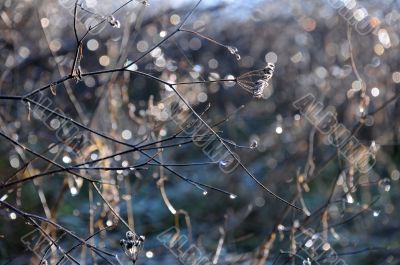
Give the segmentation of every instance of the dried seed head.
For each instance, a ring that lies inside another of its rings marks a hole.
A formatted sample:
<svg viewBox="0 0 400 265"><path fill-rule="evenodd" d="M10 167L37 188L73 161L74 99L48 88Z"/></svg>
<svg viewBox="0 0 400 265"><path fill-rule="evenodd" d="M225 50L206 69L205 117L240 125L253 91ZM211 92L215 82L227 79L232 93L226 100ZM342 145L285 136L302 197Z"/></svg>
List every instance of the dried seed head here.
<svg viewBox="0 0 400 265"><path fill-rule="evenodd" d="M73 75L74 80L77 82L81 81L82 79L82 71L80 65L76 66L78 67L75 67Z"/></svg>
<svg viewBox="0 0 400 265"><path fill-rule="evenodd" d="M126 239L122 239L120 240L120 244L124 250L125 253L130 260L135 264L136 261L141 251L142 251L145 238L143 235L139 236L133 232L131 231L127 231L125 235Z"/></svg>
<svg viewBox="0 0 400 265"><path fill-rule="evenodd" d="M128 240L125 245L127 249L131 249L134 245L134 241Z"/></svg>
<svg viewBox="0 0 400 265"><path fill-rule="evenodd" d="M238 77L237 80L238 85L249 92L256 98L261 98L263 94L264 89L268 86L268 82L271 78L274 72L275 66L273 63L267 63L266 67L264 69L251 71L244 74Z"/></svg>
<svg viewBox="0 0 400 265"><path fill-rule="evenodd" d="M133 240L135 235L132 231L127 231L126 234L126 238L129 240Z"/></svg>
<svg viewBox="0 0 400 265"><path fill-rule="evenodd" d="M268 84L269 83L264 80L258 80L256 83L256 84L253 89L253 96L256 98L261 98L263 94L264 90L268 85Z"/></svg>
<svg viewBox="0 0 400 265"><path fill-rule="evenodd" d="M269 80L272 76L274 72L275 66L273 63L267 63L266 67L264 69L264 77L267 79L265 80Z"/></svg>

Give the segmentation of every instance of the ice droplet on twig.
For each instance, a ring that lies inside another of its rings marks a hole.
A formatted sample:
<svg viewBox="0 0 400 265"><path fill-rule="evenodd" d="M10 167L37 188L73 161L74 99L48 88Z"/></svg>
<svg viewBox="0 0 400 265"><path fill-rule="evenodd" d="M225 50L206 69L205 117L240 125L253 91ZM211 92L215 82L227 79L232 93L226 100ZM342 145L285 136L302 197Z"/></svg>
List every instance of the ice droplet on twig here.
<svg viewBox="0 0 400 265"><path fill-rule="evenodd" d="M112 15L111 15L107 17L107 20L110 25L115 28L120 28L121 24L120 24L119 20L118 20Z"/></svg>
<svg viewBox="0 0 400 265"><path fill-rule="evenodd" d="M386 192L389 192L391 188L390 182L391 182L389 178L383 178L385 179L381 179L379 182L379 186Z"/></svg>
<svg viewBox="0 0 400 265"><path fill-rule="evenodd" d="M149 6L150 5L148 0L136 0L136 2L140 3L145 6Z"/></svg>
<svg viewBox="0 0 400 265"><path fill-rule="evenodd" d="M220 160L222 161L219 161L219 165L223 167L227 165L228 165L228 161L224 160Z"/></svg>
<svg viewBox="0 0 400 265"><path fill-rule="evenodd" d="M254 140L251 144L250 147L250 149L256 149L258 146L258 142Z"/></svg>
<svg viewBox="0 0 400 265"><path fill-rule="evenodd" d="M239 60L241 59L241 57L237 48L232 46L227 46L228 51L232 54L235 55L236 59Z"/></svg>
<svg viewBox="0 0 400 265"><path fill-rule="evenodd" d="M230 196L230 200L231 198L232 200L237 198L237 195L233 194L230 194L229 198Z"/></svg>

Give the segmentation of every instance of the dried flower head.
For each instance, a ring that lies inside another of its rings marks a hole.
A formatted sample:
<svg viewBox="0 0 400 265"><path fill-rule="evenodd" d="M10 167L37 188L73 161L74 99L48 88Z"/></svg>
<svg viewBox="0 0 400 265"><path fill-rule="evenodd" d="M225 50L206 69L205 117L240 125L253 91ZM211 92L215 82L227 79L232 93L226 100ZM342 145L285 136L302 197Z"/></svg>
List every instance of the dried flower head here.
<svg viewBox="0 0 400 265"><path fill-rule="evenodd" d="M140 253L142 251L145 238L143 235L139 236L133 232L131 231L127 231L125 238L120 240L120 244L123 248L125 253L130 260L132 260L133 264L135 264Z"/></svg>
<svg viewBox="0 0 400 265"><path fill-rule="evenodd" d="M267 81L271 78L273 74L275 69L275 65L272 63L267 63L266 67L264 69L264 77Z"/></svg>
<svg viewBox="0 0 400 265"><path fill-rule="evenodd" d="M80 65L78 65L78 66L74 68L73 75L74 80L77 82L81 81L82 79L82 71Z"/></svg>
<svg viewBox="0 0 400 265"><path fill-rule="evenodd" d="M261 80L257 80L252 92L254 97L257 98L261 98L263 94L264 90L268 85L268 82L265 81L260 79Z"/></svg>
<svg viewBox="0 0 400 265"><path fill-rule="evenodd" d="M274 72L275 66L273 63L267 63L266 67L263 69L251 71L244 74L238 77L237 80L238 85L244 89L249 92L256 98L261 98L263 94L264 89L268 86L268 82L271 78Z"/></svg>

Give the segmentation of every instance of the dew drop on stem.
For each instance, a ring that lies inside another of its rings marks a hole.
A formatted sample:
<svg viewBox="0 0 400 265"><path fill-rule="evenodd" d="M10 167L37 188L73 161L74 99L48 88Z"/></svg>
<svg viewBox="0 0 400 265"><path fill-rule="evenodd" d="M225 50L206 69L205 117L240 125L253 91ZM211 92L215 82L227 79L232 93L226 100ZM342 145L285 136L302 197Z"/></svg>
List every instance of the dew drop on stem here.
<svg viewBox="0 0 400 265"><path fill-rule="evenodd" d="M222 160L220 162L219 160L219 165L224 167L225 166L228 164L228 161Z"/></svg>
<svg viewBox="0 0 400 265"><path fill-rule="evenodd" d="M145 6L149 6L150 5L148 1L149 0L135 0L139 3L140 3Z"/></svg>
<svg viewBox="0 0 400 265"><path fill-rule="evenodd" d="M389 178L383 178L385 179L381 179L379 182L379 186L386 192L389 192L391 188L391 182Z"/></svg>
<svg viewBox="0 0 400 265"><path fill-rule="evenodd" d="M256 149L258 146L258 142L254 140L254 142L253 140L250 146L250 149Z"/></svg>
<svg viewBox="0 0 400 265"><path fill-rule="evenodd" d="M107 17L107 20L110 25L115 28L120 28L121 24L120 24L119 20L118 20L112 15L111 15Z"/></svg>
<svg viewBox="0 0 400 265"><path fill-rule="evenodd" d="M235 55L236 59L239 60L241 59L241 57L237 48L232 46L227 46L228 51L232 54Z"/></svg>

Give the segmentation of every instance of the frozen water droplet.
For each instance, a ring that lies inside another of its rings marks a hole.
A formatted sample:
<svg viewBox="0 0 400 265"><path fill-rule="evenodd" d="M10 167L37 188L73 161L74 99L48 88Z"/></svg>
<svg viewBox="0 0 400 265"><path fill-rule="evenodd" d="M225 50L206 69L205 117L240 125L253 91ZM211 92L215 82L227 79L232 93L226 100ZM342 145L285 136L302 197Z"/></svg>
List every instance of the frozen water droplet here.
<svg viewBox="0 0 400 265"><path fill-rule="evenodd" d="M229 198L230 196L230 199L236 199L237 197L238 196L234 194L230 194Z"/></svg>
<svg viewBox="0 0 400 265"><path fill-rule="evenodd" d="M391 188L390 182L391 184L391 182L389 178L383 178L385 179L381 179L379 182L379 186L386 192L389 192Z"/></svg>
<svg viewBox="0 0 400 265"><path fill-rule="evenodd" d="M258 142L254 140L251 144L250 147L252 149L254 149L258 147Z"/></svg>
<svg viewBox="0 0 400 265"><path fill-rule="evenodd" d="M232 46L228 46L227 48L231 54L235 54L239 51L238 50L237 48Z"/></svg>
<svg viewBox="0 0 400 265"><path fill-rule="evenodd" d="M203 195L205 196L209 193L207 191L203 191Z"/></svg>
<svg viewBox="0 0 400 265"><path fill-rule="evenodd" d="M112 15L111 15L107 17L107 20L110 25L115 28L120 28L120 24L119 20L118 20Z"/></svg>
<svg viewBox="0 0 400 265"><path fill-rule="evenodd" d="M228 165L228 161L222 160L219 162L220 166L224 166Z"/></svg>
<svg viewBox="0 0 400 265"><path fill-rule="evenodd" d="M380 211L373 211L373 215L374 217L378 217L380 215Z"/></svg>
<svg viewBox="0 0 400 265"><path fill-rule="evenodd" d="M227 46L228 51L232 54L235 55L236 59L239 60L241 59L241 57L237 48L232 46Z"/></svg>
<svg viewBox="0 0 400 265"><path fill-rule="evenodd" d="M150 5L148 1L149 0L135 0L139 3L140 3L145 6L149 6Z"/></svg>

